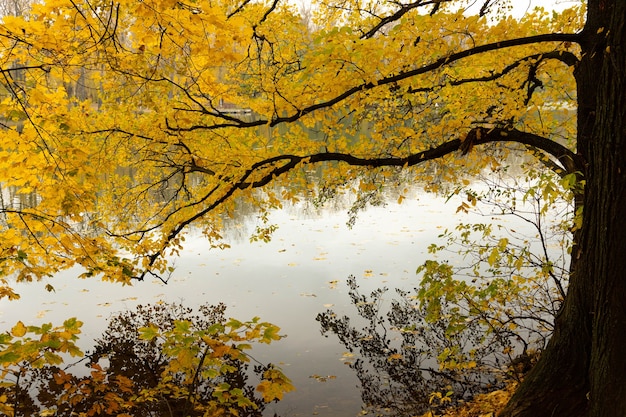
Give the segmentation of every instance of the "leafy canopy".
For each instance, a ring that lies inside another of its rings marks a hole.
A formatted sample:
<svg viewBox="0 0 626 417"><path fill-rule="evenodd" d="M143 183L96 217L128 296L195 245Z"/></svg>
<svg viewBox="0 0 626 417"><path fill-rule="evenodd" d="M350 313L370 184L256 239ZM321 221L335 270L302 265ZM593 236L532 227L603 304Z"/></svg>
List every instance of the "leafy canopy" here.
<svg viewBox="0 0 626 417"><path fill-rule="evenodd" d="M245 204L255 207L262 223L251 239L268 240L276 226L267 223L267 211L305 197L321 203L345 191L357 194L355 210L378 197L382 184L417 179L429 190L468 196L459 209L466 211L476 203L477 193L465 190L469 176L505 167L515 152L528 176L538 181L527 197L578 196L583 170L575 154L574 80L572 72L579 59L578 34L583 24L582 6L552 15L540 9L518 20L508 17L506 6L496 9L486 0L475 17L464 11L471 1L317 1L303 14L291 3L278 1L129 1L49 0L14 15L3 15L0 30L0 171L1 185L0 297L16 298L8 277L23 281L38 280L79 264L85 277L97 276L126 284L150 276L167 281L167 257L180 251L188 228L199 228L213 247L227 247L222 240L224 226ZM243 361L249 341L269 342L278 338L275 326L259 322L219 322L205 328L183 318L164 328L150 324L137 328L137 340L160 347L167 360L157 390L177 399L191 398L190 390L233 369L225 358ZM515 272L518 285L510 289L505 279L481 289L453 279L447 265L429 262L423 266L424 284L417 296L426 322L436 322L445 314L453 293L466 298L442 331L448 336L466 330L464 313L527 296L523 288L546 289ZM59 353L79 354L73 343L77 321L60 328L15 326L1 341L6 374L21 375L23 366L58 365ZM116 387L108 406L124 410L131 379L95 367L90 380L81 382L57 372L55 383L75 390L64 401L77 405L84 392L98 392L106 384ZM534 266L529 252L500 239L478 247L479 263L492 271L521 271L515 260L527 259L545 280L554 275L554 268L542 260ZM257 388L265 401L277 400L292 387L277 369L267 367ZM226 382L210 391L219 404L240 407L257 404ZM444 349L439 356L444 369L473 368L462 353ZM476 328L513 323L508 310L495 309L492 316L480 318ZM473 231L491 240L490 230L461 228L459 243L468 245ZM132 402L153 401L149 388ZM538 164L555 175L537 175ZM42 339L21 339L32 332ZM553 297L554 286L543 291Z"/></svg>
<svg viewBox="0 0 626 417"><path fill-rule="evenodd" d="M14 274L21 280L39 279L79 263L85 275L126 283L150 274L167 280L166 256L180 250L187 227L199 227L212 245L222 247L223 224L244 203L251 203L261 213L307 195L322 199L348 189L364 199L378 191L380 182L393 181L402 167L419 166L412 171L430 190L441 190L486 167L499 167L513 148L531 154L565 176L578 172L571 141L575 122L569 107L575 93L571 69L578 60L574 34L582 26L582 9L576 8L552 15L540 9L519 21L490 10L487 2L477 17L463 13L468 2L416 2L403 6L394 2L324 1L313 3L304 18L290 2L180 1L53 1L35 4L21 16L3 16L0 32L1 112L0 176L3 180L1 266L2 277ZM268 240L273 228L260 228L253 238ZM2 296L17 297L4 277ZM473 146L492 143L484 152L472 152Z"/></svg>

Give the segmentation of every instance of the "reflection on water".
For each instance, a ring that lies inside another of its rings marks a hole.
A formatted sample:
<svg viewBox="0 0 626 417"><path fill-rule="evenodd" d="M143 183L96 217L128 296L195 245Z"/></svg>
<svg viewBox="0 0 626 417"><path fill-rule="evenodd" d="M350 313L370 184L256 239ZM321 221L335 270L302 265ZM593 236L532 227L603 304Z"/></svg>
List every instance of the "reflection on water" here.
<svg viewBox="0 0 626 417"><path fill-rule="evenodd" d="M503 387L501 374L493 372L492 362L509 344L508 339L492 338L487 344L483 339L486 330L475 322L469 322L464 330L458 333L449 333L445 318L432 323L426 322L427 311L411 298L412 293L398 290L396 295L386 304L387 288L376 289L369 294L361 294L355 276L348 280L350 298L359 316L339 316L331 309L317 316L324 333L336 336L349 353L344 354L346 364L355 371L361 386L361 395L365 409L379 416L418 416L430 411L437 414L458 401L488 390ZM445 351L471 352L474 361L472 367L441 368L435 359ZM432 393L440 393L448 400L444 402L433 401Z"/></svg>
<svg viewBox="0 0 626 417"><path fill-rule="evenodd" d="M207 415L235 415L241 417L262 417L267 404L256 387L262 381L267 382L266 371L280 377L272 366L243 360L239 348L227 349L230 336L219 331L225 328L242 333L257 329L261 335L267 328L264 323L230 327L224 315L225 305L201 305L197 310L175 303L156 303L120 313L109 320L106 331L83 360L81 365L59 368L53 365L41 368L25 363L17 380L19 387L0 387L0 394L7 397L4 402L14 403L14 415L27 417L53 414L57 417L96 416L166 416L199 417ZM179 348L196 354L199 361L195 365L191 357L181 360ZM153 329L155 337L148 340L143 337L141 329L146 327Z"/></svg>
<svg viewBox="0 0 626 417"><path fill-rule="evenodd" d="M226 315L243 320L258 316L281 327L287 338L268 346L255 347L252 353L260 362L273 362L281 366L297 388L296 393L289 393L281 403L268 406L268 416L275 412L283 416L351 416L360 413L362 404L359 379L343 361L346 350L336 339L322 337L316 316L330 307L338 315L349 314L352 310L346 280L350 275L356 276L363 292L384 286L409 290L416 284L415 269L427 258L427 246L435 241L442 228L450 228L468 217L455 214L455 203L444 205L443 200L429 195L421 195L404 203L372 208L362 213L352 230L346 227L347 213L331 212L302 216L290 208L272 213L270 221L280 226L269 243L230 242L231 248L223 251L211 250L199 235L186 240L186 248L175 261L176 270L168 285L158 282L140 282L129 288L93 280L77 280L78 271L69 271L53 279L56 293L47 293L41 284L20 284L15 288L23 297L17 302L0 301L1 321L6 328L19 320L30 323L57 322L74 315L85 322L82 346L87 350L106 328L106 319L116 312L161 300L193 306L223 302L227 305Z"/></svg>

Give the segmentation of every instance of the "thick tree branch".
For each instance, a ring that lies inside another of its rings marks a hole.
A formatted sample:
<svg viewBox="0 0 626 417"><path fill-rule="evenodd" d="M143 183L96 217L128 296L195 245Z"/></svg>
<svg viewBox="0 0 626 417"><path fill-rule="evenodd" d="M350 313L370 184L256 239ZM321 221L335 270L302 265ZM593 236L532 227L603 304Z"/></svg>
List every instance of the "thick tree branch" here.
<svg viewBox="0 0 626 417"><path fill-rule="evenodd" d="M344 162L351 166L378 167L401 167L418 165L424 162L440 158L459 150L466 154L473 146L496 142L515 142L541 150L557 159L567 173L582 172L582 165L578 157L571 151L558 143L541 136L513 129L477 127L471 130L464 139L453 139L434 148L404 157L366 158L361 158L350 154L327 152L301 157L300 156L286 155L265 160L254 165L251 170L255 171L263 167L286 160L286 163L273 169L260 180L253 182L246 182L239 185L240 189L263 187L275 178L287 172L300 164L310 164L324 162Z"/></svg>
<svg viewBox="0 0 626 417"><path fill-rule="evenodd" d="M468 133L461 146L461 150L466 153L470 150L472 146L491 142L514 142L522 144L532 149L538 149L556 159L562 166L562 175L577 173L584 174L585 168L585 164L581 157L561 144L541 136L515 129L478 127L473 129Z"/></svg>
<svg viewBox="0 0 626 417"><path fill-rule="evenodd" d="M497 142L514 142L538 149L550 155L559 161L566 173L583 172L583 165L578 156L565 147L544 137L514 129L477 127L469 131L464 139L454 139L443 143L437 147L403 157L362 158L350 154L334 152L323 152L304 156L292 155L280 155L257 162L242 174L238 180L232 182L221 196L174 227L165 239L166 245L177 237L186 227L209 213L229 199L239 190L263 187L275 179L302 164L311 164L327 162L343 162L349 165L374 168L379 167L409 167L440 158L458 151L464 154L470 151L475 146ZM148 268L139 276L134 278L141 280L150 273L149 269L163 253L166 248L149 255ZM199 200L180 209L199 205L209 200L218 190L219 186L212 190ZM263 171L263 176L256 180L251 180L251 176ZM136 234L148 232L144 230L135 232Z"/></svg>
<svg viewBox="0 0 626 417"><path fill-rule="evenodd" d="M579 61L577 56L571 52L561 51L551 51L553 52L533 54L520 59L508 65L500 71L496 72L495 71L488 75L481 77L466 78L450 80L446 85L457 86L465 84L481 82L487 82L496 80L510 73L514 70L518 68L523 64L528 62L532 62L536 65L545 60L558 60L571 67L575 66ZM410 88L406 91L409 93L428 92L433 91L444 86L444 84L425 88Z"/></svg>
<svg viewBox="0 0 626 417"><path fill-rule="evenodd" d="M185 132L199 130L212 130L230 127L245 128L261 126L274 126L284 123L294 122L306 115L318 110L329 108L360 92L367 91L382 86L396 83L420 75L428 73L465 58L488 52L536 43L555 42L577 42L581 39L579 34L551 33L507 40L478 46L454 53L438 59L431 63L415 69L409 70L387 77L383 77L376 81L359 84L328 100L305 107L288 116L278 116L270 120L262 118L258 120L250 121L229 117L225 122L208 125L194 125L186 127L168 126L170 130L178 132ZM208 114L222 119L224 115L220 113L208 112ZM569 62L571 57L565 59Z"/></svg>

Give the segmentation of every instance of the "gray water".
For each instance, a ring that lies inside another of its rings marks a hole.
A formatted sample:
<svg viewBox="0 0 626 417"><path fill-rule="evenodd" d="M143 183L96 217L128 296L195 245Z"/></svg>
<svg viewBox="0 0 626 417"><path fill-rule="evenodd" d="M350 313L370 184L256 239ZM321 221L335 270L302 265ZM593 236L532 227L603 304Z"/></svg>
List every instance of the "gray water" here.
<svg viewBox="0 0 626 417"><path fill-rule="evenodd" d="M23 297L18 301L0 301L0 321L7 330L19 319L27 324L60 323L73 315L85 322L80 346L88 350L106 327L106 319L117 312L156 301L181 302L188 306L224 302L227 306L227 316L243 320L258 316L281 327L281 333L287 337L269 346L255 347L251 353L258 361L278 363L297 388L279 403L268 406L268 416L276 412L283 416L356 416L361 410L359 382L354 373L345 363L346 353L335 337L322 337L315 316L330 307L338 314L354 314L345 283L349 275L355 275L364 293L382 287L411 289L418 284L415 269L428 258L427 248L445 228L452 228L461 221L468 221L468 216L455 213L457 204L429 195L418 195L399 204L391 203L383 207L373 207L361 213L354 227L348 229L346 211L307 211L299 207L290 207L274 212L269 220L279 227L270 243L249 243L246 239L232 238L229 250L210 249L200 236L188 236L181 256L172 260L176 268L167 286L158 281L141 282L125 287L92 279L79 280L77 271L68 271L50 280L57 292L49 293L44 290L45 283L18 285L16 289Z"/></svg>

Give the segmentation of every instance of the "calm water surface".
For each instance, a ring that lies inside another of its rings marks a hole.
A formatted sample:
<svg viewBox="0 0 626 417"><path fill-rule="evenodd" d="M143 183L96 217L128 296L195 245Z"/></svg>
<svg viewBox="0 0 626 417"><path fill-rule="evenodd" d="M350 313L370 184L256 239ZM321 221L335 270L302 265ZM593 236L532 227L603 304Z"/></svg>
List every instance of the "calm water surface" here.
<svg viewBox="0 0 626 417"><path fill-rule="evenodd" d="M258 316L281 327L286 338L269 346L255 347L251 354L260 361L279 363L298 389L278 404L268 406L268 416L276 412L283 416L356 416L361 410L359 383L354 373L342 360L344 351L336 338L322 336L315 316L330 307L339 315L355 313L347 294L346 280L350 274L356 276L364 293L383 286L409 289L417 284L416 269L426 258L428 245L436 241L443 228L451 228L468 217L455 214L456 204L428 195L420 195L403 203L371 208L361 214L353 228L347 228L347 211L307 213L294 207L274 212L270 220L279 227L270 243L251 243L243 239L235 239L228 250L210 250L200 237L188 236L185 250L174 260L176 269L168 285L156 281L138 283L128 287L98 281L75 279L79 272L69 271L50 280L57 291L48 294L41 283L16 286L23 299L15 302L0 301L0 323L7 329L19 319L34 325L44 322L62 323L65 318L75 316L85 322L81 345L87 351L106 327L106 319L117 312L156 301L183 302L188 306L224 302L227 306L227 315L242 320ZM324 382L311 376L333 376Z"/></svg>

